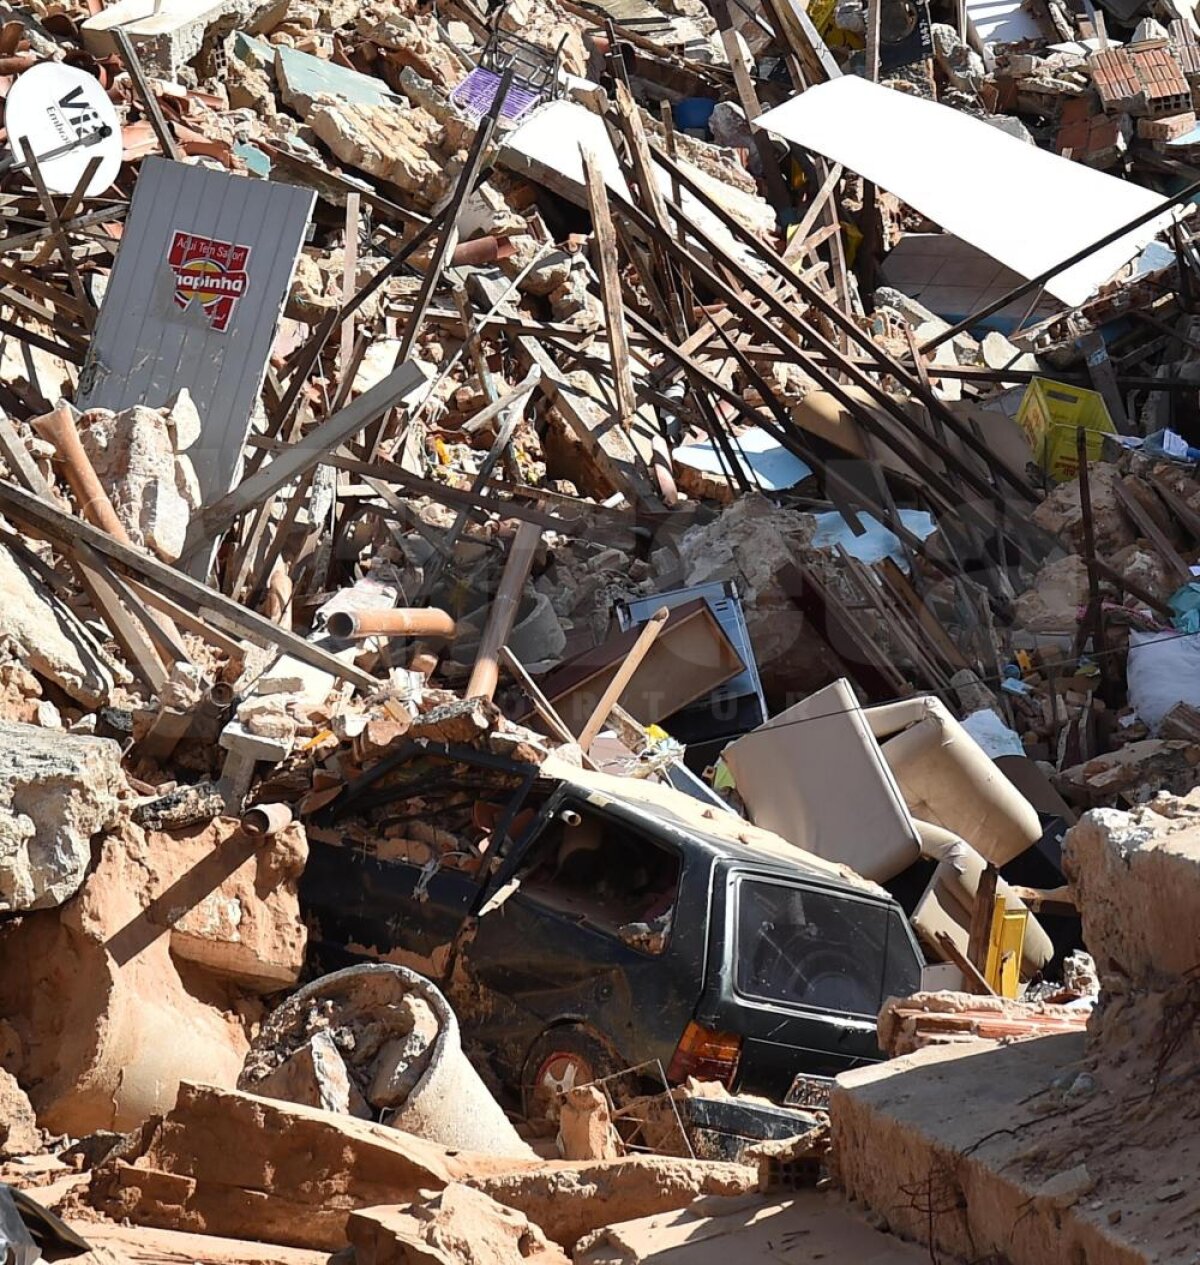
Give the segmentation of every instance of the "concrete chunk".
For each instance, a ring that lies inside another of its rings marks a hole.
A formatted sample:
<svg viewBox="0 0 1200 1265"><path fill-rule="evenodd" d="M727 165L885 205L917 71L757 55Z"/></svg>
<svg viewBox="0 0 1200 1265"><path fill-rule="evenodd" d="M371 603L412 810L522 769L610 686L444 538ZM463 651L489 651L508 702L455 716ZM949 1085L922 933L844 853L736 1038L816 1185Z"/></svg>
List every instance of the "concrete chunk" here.
<svg viewBox="0 0 1200 1265"><path fill-rule="evenodd" d="M244 725L236 721L231 721L223 728L219 741L221 748L247 758L275 763L285 759L290 753L294 742L281 738L273 738L253 733Z"/></svg>
<svg viewBox="0 0 1200 1265"><path fill-rule="evenodd" d="M350 1079L349 1072L331 1034L323 1031L314 1034L308 1042L297 1049L256 1086L262 1096L279 1099L338 1113L370 1119L371 1112Z"/></svg>
<svg viewBox="0 0 1200 1265"><path fill-rule="evenodd" d="M1200 941L1200 789L1180 798L1162 796L1129 813L1100 808L1087 813L1065 838L1063 860L1080 908L1086 944L1094 956L1106 989L1118 971L1126 986L1169 987L1195 969Z"/></svg>
<svg viewBox="0 0 1200 1265"><path fill-rule="evenodd" d="M535 1265L568 1265L568 1256L521 1213L465 1185L453 1184L428 1201L404 1207L369 1208L352 1214L347 1225L348 1236L355 1249L355 1265L411 1265L415 1262L443 1265L523 1265L527 1260Z"/></svg>
<svg viewBox="0 0 1200 1265"><path fill-rule="evenodd" d="M33 726L0 722L0 911L39 909L61 904L78 890L92 861L92 836L116 825L120 814L119 796L125 784L120 767L120 749L112 740L47 731Z"/></svg>
<svg viewBox="0 0 1200 1265"><path fill-rule="evenodd" d="M745 1195L758 1189L757 1168L731 1163L641 1155L606 1161L550 1163L535 1171L518 1171L498 1176L478 1175L469 1183L510 1207L517 1208L542 1228L550 1238L570 1251L581 1238L606 1225L684 1207L703 1196Z"/></svg>

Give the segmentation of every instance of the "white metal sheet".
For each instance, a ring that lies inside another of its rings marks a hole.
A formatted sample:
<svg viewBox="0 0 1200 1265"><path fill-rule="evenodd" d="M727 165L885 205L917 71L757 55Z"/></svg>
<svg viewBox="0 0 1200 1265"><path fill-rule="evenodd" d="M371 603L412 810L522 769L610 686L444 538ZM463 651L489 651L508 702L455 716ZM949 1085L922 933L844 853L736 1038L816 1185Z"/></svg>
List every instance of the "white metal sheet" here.
<svg viewBox="0 0 1200 1265"><path fill-rule="evenodd" d="M755 125L840 163L895 195L949 232L971 243L1025 278L1036 276L1161 203L1162 199L1149 190L1026 144L964 113L853 76L818 85L759 117ZM1170 210L1054 277L1045 289L1071 307L1083 303L1139 251L1176 214Z"/></svg>
<svg viewBox="0 0 1200 1265"><path fill-rule="evenodd" d="M189 450L206 505L231 489L239 467L252 412L259 395L278 321L315 198L311 191L149 157L142 168L81 380L79 407L119 410L141 404L156 408L170 404L186 386L201 418L201 436Z"/></svg>
<svg viewBox="0 0 1200 1265"><path fill-rule="evenodd" d="M567 100L556 100L542 106L502 140L500 161L586 208L581 145L595 154L605 185L627 201L633 200L603 119L585 107ZM689 174L715 196L736 219L756 232L773 228L775 216L763 199L721 183L685 162ZM686 189L681 189L679 203L681 210L732 256L757 274L763 270L760 264L706 207ZM655 176L668 201L672 196L672 182L665 169L655 166Z"/></svg>

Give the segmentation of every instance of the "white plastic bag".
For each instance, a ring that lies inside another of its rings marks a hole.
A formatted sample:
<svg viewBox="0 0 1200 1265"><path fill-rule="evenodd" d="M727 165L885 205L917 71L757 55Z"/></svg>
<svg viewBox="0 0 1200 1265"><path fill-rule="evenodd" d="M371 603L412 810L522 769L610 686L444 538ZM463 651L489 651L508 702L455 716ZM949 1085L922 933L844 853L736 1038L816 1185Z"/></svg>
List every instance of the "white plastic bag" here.
<svg viewBox="0 0 1200 1265"><path fill-rule="evenodd" d="M1127 672L1129 702L1153 733L1157 733L1166 714L1180 701L1200 708L1200 634L1187 635L1171 630L1155 633L1132 630L1130 636Z"/></svg>

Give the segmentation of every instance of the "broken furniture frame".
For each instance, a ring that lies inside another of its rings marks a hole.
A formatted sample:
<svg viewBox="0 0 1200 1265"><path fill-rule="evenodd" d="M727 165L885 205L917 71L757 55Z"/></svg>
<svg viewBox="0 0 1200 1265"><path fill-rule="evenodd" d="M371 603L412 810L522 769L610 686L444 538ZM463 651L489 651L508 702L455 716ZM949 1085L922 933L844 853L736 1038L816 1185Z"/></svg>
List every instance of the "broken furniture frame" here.
<svg viewBox="0 0 1200 1265"><path fill-rule="evenodd" d="M507 124L515 124L543 102L561 95L561 69L562 51L568 37L564 33L553 53L499 26L504 5L490 18L490 33L474 69L453 89L451 103L476 121L492 112L498 96L501 102L498 119ZM507 80L507 91L501 90Z"/></svg>

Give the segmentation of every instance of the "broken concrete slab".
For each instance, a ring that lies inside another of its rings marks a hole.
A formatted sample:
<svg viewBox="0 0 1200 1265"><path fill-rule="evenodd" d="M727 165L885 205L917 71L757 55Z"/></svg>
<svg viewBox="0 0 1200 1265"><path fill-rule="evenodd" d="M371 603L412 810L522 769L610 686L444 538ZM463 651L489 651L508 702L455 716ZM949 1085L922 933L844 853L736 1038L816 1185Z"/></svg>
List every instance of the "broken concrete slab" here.
<svg viewBox="0 0 1200 1265"><path fill-rule="evenodd" d="M519 1211L499 1203L471 1187L453 1183L431 1199L404 1207L375 1207L352 1213L347 1223L347 1234L354 1248L356 1265L517 1265L529 1260L536 1265L568 1265L568 1256Z"/></svg>
<svg viewBox="0 0 1200 1265"><path fill-rule="evenodd" d="M320 97L336 97L349 104L370 106L385 105L399 106L404 104L404 99L388 89L383 81L355 70L283 45L274 46L274 69L282 100L302 118L307 117ZM247 43L251 53L266 54L267 46Z"/></svg>
<svg viewBox="0 0 1200 1265"><path fill-rule="evenodd" d="M309 853L303 827L297 822L272 835L264 848L243 833L237 819L223 816L191 829L146 836L152 855L171 858L156 864L163 887L171 875L172 909L157 921L169 927L171 953L255 993L272 993L297 983L304 960L308 931L300 916L297 885Z"/></svg>
<svg viewBox="0 0 1200 1265"><path fill-rule="evenodd" d="M515 1173L535 1166L535 1160L502 1158L449 1149L388 1127L254 1095L187 1083L180 1086L175 1107L142 1132L138 1156L110 1162L96 1172L92 1186L93 1202L110 1216L127 1217L135 1223L335 1251L345 1246L348 1215L363 1207L419 1201L422 1191L436 1191L458 1180L477 1184L491 1173Z"/></svg>
<svg viewBox="0 0 1200 1265"><path fill-rule="evenodd" d="M0 1160L38 1153L42 1148L42 1142L32 1104L13 1076L6 1070L0 1067Z"/></svg>
<svg viewBox="0 0 1200 1265"><path fill-rule="evenodd" d="M1081 808L1111 805L1120 797L1127 803L1141 803L1164 791L1174 794L1187 794L1197 782L1196 770L1200 763L1200 748L1181 740L1146 739L1133 742L1081 764L1065 769L1053 781L1068 801Z"/></svg>
<svg viewBox="0 0 1200 1265"><path fill-rule="evenodd" d="M931 1045L943 1046L958 1042L974 1042L980 1039L1009 1040L1058 1033L1083 1031L1089 1011L1041 1002L1021 1002L1003 998L945 991L918 993L905 998L888 998L878 1018L880 1048L894 1058Z"/></svg>
<svg viewBox="0 0 1200 1265"><path fill-rule="evenodd" d="M307 112L307 122L338 159L403 190L425 209L434 206L447 192L459 164L447 162L437 151L443 137L443 129L430 115L407 104L380 103L369 105L346 101L330 94L318 97Z"/></svg>
<svg viewBox="0 0 1200 1265"><path fill-rule="evenodd" d="M148 72L170 81L179 81L182 71L201 51L210 32L228 34L239 28L252 32L270 28L287 14L287 0L119 0L81 23L84 46L95 58L115 56L117 49L110 31L117 27L123 28Z"/></svg>
<svg viewBox="0 0 1200 1265"><path fill-rule="evenodd" d="M332 1035L326 1031L316 1031L309 1040L291 1053L254 1087L261 1096L292 1102L330 1112L352 1115L366 1119L371 1119L370 1108L352 1083L347 1067Z"/></svg>
<svg viewBox="0 0 1200 1265"><path fill-rule="evenodd" d="M975 1258L997 1252L1014 1265L1036 1265L1065 1256L1121 1265L1188 1259L1200 1210L1200 1194L1186 1176L1194 1171L1198 1143L1179 1120L1194 1114L1194 1079L1200 1064L1200 1034L1193 1019L1200 1005L1195 968L1199 795L1164 797L1129 814L1098 810L1073 827L1074 843L1067 848L1074 897L1083 914L1086 942L1100 969L1102 991L1084 1034L1043 1036L1008 1044L983 1039L954 1047L932 1047L838 1077L830 1106L839 1180L851 1196L862 1200L897 1231L939 1251ZM973 998L969 1006L981 1015L992 999Z"/></svg>
<svg viewBox="0 0 1200 1265"><path fill-rule="evenodd" d="M5 595L0 607L0 645L6 658L13 658L65 692L71 699L91 709L107 703L116 679L112 665L79 619L29 568L22 566L7 548L0 545L0 591ZM127 673L120 674L124 680L130 679Z"/></svg>
<svg viewBox="0 0 1200 1265"><path fill-rule="evenodd" d="M580 1086L566 1092L560 1109L558 1143L564 1159L590 1161L617 1158L620 1154L620 1140L613 1125L608 1102L603 1092L596 1086Z"/></svg>
<svg viewBox="0 0 1200 1265"><path fill-rule="evenodd" d="M120 763L120 747L112 740L47 731L34 726L0 722L0 911L37 910L61 904L77 892L91 864L93 837L117 825L122 811L120 798L126 786Z"/></svg>
<svg viewBox="0 0 1200 1265"><path fill-rule="evenodd" d="M1124 987L1169 988L1194 970L1200 937L1200 792L1193 791L1183 798L1161 797L1128 813L1100 808L1085 814L1064 839L1064 863L1083 921L1085 941L1091 948L1106 987L1113 987L1117 975Z"/></svg>
<svg viewBox="0 0 1200 1265"><path fill-rule="evenodd" d="M799 1190L792 1196L769 1199L759 1197L703 1199L684 1209L660 1213L603 1228L581 1245L574 1257L576 1265L726 1265L735 1258L741 1265L771 1265L782 1260L847 1262L857 1265L920 1265L929 1254L868 1224L864 1218L848 1209L838 1194Z"/></svg>
<svg viewBox="0 0 1200 1265"><path fill-rule="evenodd" d="M17 1053L9 1066L28 1089L41 1125L53 1131L78 1136L100 1129L129 1129L172 1104L181 1078L192 1077L233 1086L249 1045L247 1029L262 1013L254 994L294 983L303 959L304 933L294 887L303 836L273 837L266 848L221 822L182 833L177 848L173 836L151 835L124 821L104 836L95 865L75 898L60 909L37 911L5 929L0 974L0 1005L17 1035Z"/></svg>
<svg viewBox="0 0 1200 1265"><path fill-rule="evenodd" d="M1005 1047L993 1042L923 1050L886 1063L840 1075L832 1097L831 1114L838 1178L848 1195L867 1204L897 1233L965 1259L996 1251L1016 1265L1046 1260L1046 1243L1089 1261L1133 1262L1141 1257L1120 1252L1118 1235L1101 1212L1079 1207L1066 1211L1040 1188L1052 1175L1042 1165L1021 1163L1032 1142L1018 1126L1033 1120L1034 1113L1018 1104L1044 1090L1078 1063L1084 1052L1084 1034L1046 1037Z"/></svg>
<svg viewBox="0 0 1200 1265"><path fill-rule="evenodd" d="M166 1262L190 1263L194 1265L327 1265L328 1253L287 1247L241 1239L233 1239L139 1226L122 1225L100 1220L90 1220L86 1227L86 1238L95 1248L111 1250L133 1265L161 1265Z"/></svg>
<svg viewBox="0 0 1200 1265"><path fill-rule="evenodd" d="M566 1161L495 1176L470 1177L468 1183L502 1203L521 1211L545 1231L548 1237L569 1250L586 1235L602 1226L686 1206L702 1196L747 1194L757 1188L757 1169L739 1164L641 1155L610 1161L571 1163Z"/></svg>

